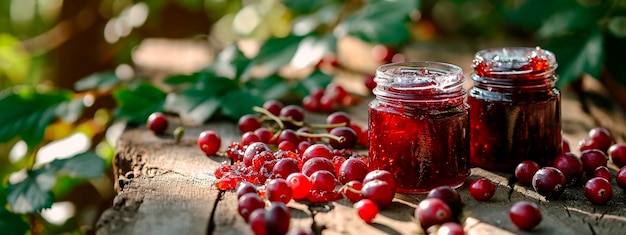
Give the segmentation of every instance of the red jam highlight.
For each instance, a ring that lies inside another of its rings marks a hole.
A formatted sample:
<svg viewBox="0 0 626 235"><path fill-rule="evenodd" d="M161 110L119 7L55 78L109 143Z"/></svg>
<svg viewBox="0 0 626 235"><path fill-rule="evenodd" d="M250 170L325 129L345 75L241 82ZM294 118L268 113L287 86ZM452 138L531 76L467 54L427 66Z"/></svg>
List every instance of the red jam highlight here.
<svg viewBox="0 0 626 235"><path fill-rule="evenodd" d="M469 118L468 107L464 100L466 92L462 87L463 73L459 67L449 64L433 62L413 62L384 65L378 68L375 80L378 86L373 90L376 97L369 105L369 150L370 170L383 169L391 172L396 178L397 191L403 193L427 193L430 189L444 185L455 187L461 186L470 173L469 156Z"/></svg>
<svg viewBox="0 0 626 235"><path fill-rule="evenodd" d="M550 165L554 159L561 153L561 125L560 92L554 85L557 79L555 72L557 65L554 55L548 51L537 48L496 48L481 51L475 54L473 79L475 85L469 90L468 101L470 108L471 161L472 165L495 171L512 172L519 162L526 160L532 160L543 166Z"/></svg>

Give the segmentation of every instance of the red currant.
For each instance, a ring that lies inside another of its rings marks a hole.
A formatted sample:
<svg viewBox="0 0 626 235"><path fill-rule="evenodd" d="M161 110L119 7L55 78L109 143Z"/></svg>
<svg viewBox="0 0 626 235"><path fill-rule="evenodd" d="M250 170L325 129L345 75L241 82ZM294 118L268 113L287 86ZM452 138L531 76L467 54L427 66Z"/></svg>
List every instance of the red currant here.
<svg viewBox="0 0 626 235"><path fill-rule="evenodd" d="M297 127L290 121L295 121L296 122L300 122L304 120L304 111L302 107L295 105L287 105L281 109L279 116L286 119L291 120L285 122L286 127L290 128L294 128Z"/></svg>
<svg viewBox="0 0 626 235"><path fill-rule="evenodd" d="M509 216L511 221L514 225L520 229L525 230L530 230L537 226L542 220L542 216L538 206L535 203L527 201L518 201L511 206L509 210Z"/></svg>
<svg viewBox="0 0 626 235"><path fill-rule="evenodd" d="M168 126L168 122L167 118L164 114L159 112L155 112L155 113L150 114L147 120L147 125L148 129L149 129L156 134L163 134L167 128Z"/></svg>
<svg viewBox="0 0 626 235"><path fill-rule="evenodd" d="M259 127L261 128L257 128L254 132L259 138L261 142L268 144L272 144L273 143L272 139L274 134L268 129L265 127Z"/></svg>
<svg viewBox="0 0 626 235"><path fill-rule="evenodd" d="M297 172L298 173L293 173L288 176L286 180L292 190L292 198L297 199L302 199L306 197L309 193L312 188L312 184L308 176L305 175L301 173Z"/></svg>
<svg viewBox="0 0 626 235"><path fill-rule="evenodd" d="M438 198L426 198L419 203L415 211L415 216L418 220L420 224L423 229L428 229L429 227L451 221L452 219L452 212L449 206L442 200Z"/></svg>
<svg viewBox="0 0 626 235"><path fill-rule="evenodd" d="M261 123L258 117L254 115L250 114L246 114L246 115L241 116L238 121L238 127L241 132L241 133L252 132L261 127Z"/></svg>
<svg viewBox="0 0 626 235"><path fill-rule="evenodd" d="M473 180L469 187L469 191L471 196L475 199L481 201L485 201L490 199L494 196L496 189L496 185L490 180L486 178L480 178Z"/></svg>
<svg viewBox="0 0 626 235"><path fill-rule="evenodd" d="M221 145L221 139L216 132L215 132L211 130L207 130L202 132L201 132L197 140L197 143L201 150L208 156L215 155L219 149Z"/></svg>
<svg viewBox="0 0 626 235"><path fill-rule="evenodd" d="M267 110L271 113L276 116L279 116L281 111L283 107L283 104L280 102L276 100L268 100L264 102L263 107L263 108Z"/></svg>
<svg viewBox="0 0 626 235"><path fill-rule="evenodd" d="M556 168L552 167L543 167L534 174L532 181L532 185L535 191L549 199L558 197L564 192L565 188L567 182L565 177L561 171Z"/></svg>
<svg viewBox="0 0 626 235"><path fill-rule="evenodd" d="M520 184L528 186L530 186L532 182L532 178L536 171L540 169L540 167L536 162L528 160L519 163L515 170L515 176Z"/></svg>
<svg viewBox="0 0 626 235"><path fill-rule="evenodd" d="M394 197L394 191L389 184L385 181L375 179L366 183L364 183L361 192L364 199L369 199L375 202L380 208L384 208L390 206Z"/></svg>
<svg viewBox="0 0 626 235"><path fill-rule="evenodd" d="M303 106L305 110L312 112L318 112L320 109L320 103L319 99L315 99L315 97L308 95L309 96L305 96L302 101L302 106Z"/></svg>
<svg viewBox="0 0 626 235"><path fill-rule="evenodd" d="M326 121L327 124L343 124L343 126L349 126L351 120L350 115L345 112L341 111L336 111L327 116ZM329 131L333 128L329 128L327 130Z"/></svg>
<svg viewBox="0 0 626 235"><path fill-rule="evenodd" d="M612 187L609 181L604 178L598 177L594 177L587 181L584 186L584 194L587 199L593 204L598 204L596 205L604 204L609 201L612 197L613 193Z"/></svg>
<svg viewBox="0 0 626 235"><path fill-rule="evenodd" d="M611 146L608 151L608 153L612 162L618 167L620 168L626 165L626 144L620 143Z"/></svg>
<svg viewBox="0 0 626 235"><path fill-rule="evenodd" d="M376 203L371 200L367 199L362 199L353 205L355 209L356 209L359 216L363 221L369 224L371 223L374 218L375 218L379 211L379 209Z"/></svg>

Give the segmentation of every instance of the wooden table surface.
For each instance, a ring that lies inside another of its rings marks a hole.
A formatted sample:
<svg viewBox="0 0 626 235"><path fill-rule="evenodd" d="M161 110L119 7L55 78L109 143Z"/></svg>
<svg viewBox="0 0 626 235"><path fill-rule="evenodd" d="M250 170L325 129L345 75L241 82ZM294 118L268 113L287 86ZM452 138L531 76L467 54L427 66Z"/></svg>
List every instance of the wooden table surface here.
<svg viewBox="0 0 626 235"><path fill-rule="evenodd" d="M117 142L114 168L118 193L111 208L102 214L97 224L97 234L252 234L251 230L237 212L237 200L234 191L220 191L214 185L216 179L212 172L227 158L221 157L206 157L196 145L196 138L201 131L208 129L217 131L222 137L222 151L232 142L240 140L240 134L235 123L226 121L214 121L201 125L185 126L186 130L181 142L177 143L170 135L156 136L143 126L129 127ZM563 195L554 200L547 201L531 188L509 183L510 173L490 172L474 167L467 182L478 177L487 177L497 183L496 195L490 201L478 202L468 194L467 184L459 188L464 204L463 211L456 219L463 224L467 234L626 234L626 193L616 185L613 179L614 197L605 205L593 205L586 200L581 184L568 187ZM311 229L318 234L424 234L413 216L415 208L424 195L396 194L393 204L379 213L372 224L366 224L358 216L349 201L345 199L323 204L309 205L292 201L288 204L292 216L290 231L299 227ZM586 76L579 83L562 89L562 116L564 137L569 141L574 153L579 154L576 144L592 127L603 126L610 130L616 142L626 143L626 115L599 82ZM531 232L519 231L508 219L508 209L514 201L525 200L537 202L543 215L543 222ZM374 97L366 95L358 104L344 110L352 115L353 121L363 126L367 124L367 103ZM324 120L324 115L307 113L307 120ZM168 133L181 123L172 118ZM615 175L617 167L609 163L610 171Z"/></svg>

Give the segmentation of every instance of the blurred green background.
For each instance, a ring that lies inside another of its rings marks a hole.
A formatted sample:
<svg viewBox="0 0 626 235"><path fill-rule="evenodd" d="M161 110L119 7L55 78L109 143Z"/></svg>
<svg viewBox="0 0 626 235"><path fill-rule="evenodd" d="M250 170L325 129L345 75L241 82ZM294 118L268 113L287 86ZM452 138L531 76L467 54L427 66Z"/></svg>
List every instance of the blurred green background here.
<svg viewBox="0 0 626 235"><path fill-rule="evenodd" d="M374 65L393 61L368 49L384 47L390 53L412 58L401 53L412 46L436 42L453 47L460 42L477 51L484 45L540 46L554 52L559 62L559 87L574 83L584 74L626 85L626 1L622 0L384 0L178 0L5 0L0 2L0 106L0 167L0 230L9 234L52 234L93 232L95 222L104 209L110 207L115 191L111 167L116 139L127 123L141 124L152 111L168 111L201 123L220 113L233 120L247 111L229 109L229 97L243 97L253 105L262 100L283 98L291 95L304 96L314 87L327 85L335 74L319 67L319 62L338 56L340 68L367 75L373 73L370 67L350 66L352 50L345 55L339 54L338 43L348 37L363 44ZM296 83L279 71L287 65L307 69ZM297 61L298 50L305 50L307 59ZM173 105L164 99L174 93ZM208 110L196 110L196 106L209 106ZM38 177L47 177L48 183L42 183ZM208 102L218 97L222 103Z"/></svg>

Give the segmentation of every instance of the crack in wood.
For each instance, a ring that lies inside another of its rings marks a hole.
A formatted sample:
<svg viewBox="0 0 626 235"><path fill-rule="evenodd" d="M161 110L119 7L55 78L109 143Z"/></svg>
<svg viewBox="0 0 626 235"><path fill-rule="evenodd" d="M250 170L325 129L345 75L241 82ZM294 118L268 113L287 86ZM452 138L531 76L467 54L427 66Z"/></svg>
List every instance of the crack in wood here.
<svg viewBox="0 0 626 235"><path fill-rule="evenodd" d="M216 227L215 215L217 211L218 205L222 200L223 200L225 191L223 190L219 190L218 194L215 201L214 202L213 207L210 214L207 228L206 233L207 235L214 234Z"/></svg>
<svg viewBox="0 0 626 235"><path fill-rule="evenodd" d="M587 223L588 226L590 230L592 235L597 235L597 234L594 229L592 225L590 224L592 223Z"/></svg>

